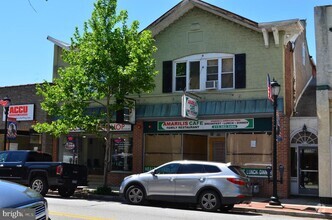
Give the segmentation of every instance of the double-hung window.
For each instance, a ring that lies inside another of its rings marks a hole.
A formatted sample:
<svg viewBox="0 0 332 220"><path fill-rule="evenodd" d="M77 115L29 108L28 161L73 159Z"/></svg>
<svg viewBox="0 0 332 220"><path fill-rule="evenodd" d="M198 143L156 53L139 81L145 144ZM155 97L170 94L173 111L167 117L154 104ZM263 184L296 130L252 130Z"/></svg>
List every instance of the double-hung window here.
<svg viewBox="0 0 332 220"><path fill-rule="evenodd" d="M220 90L225 89L233 89L235 84L234 69L234 55L231 54L213 53L206 54L194 55L182 58L174 61L173 66L173 85L174 91L197 91L211 89L216 89Z"/></svg>
<svg viewBox="0 0 332 220"><path fill-rule="evenodd" d="M233 88L234 86L234 59L232 58L224 58L226 59L222 59L222 63L221 80L221 88Z"/></svg>
<svg viewBox="0 0 332 220"><path fill-rule="evenodd" d="M186 86L186 82L187 78L186 74L187 70L187 66L186 62L178 62L180 63L176 63L176 91L178 91L185 90Z"/></svg>

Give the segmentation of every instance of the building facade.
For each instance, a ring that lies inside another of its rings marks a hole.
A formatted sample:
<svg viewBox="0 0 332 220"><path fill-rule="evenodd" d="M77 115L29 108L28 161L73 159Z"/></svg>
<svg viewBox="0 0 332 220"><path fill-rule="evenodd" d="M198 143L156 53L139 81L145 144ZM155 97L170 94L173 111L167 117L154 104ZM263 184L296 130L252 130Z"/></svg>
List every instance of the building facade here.
<svg viewBox="0 0 332 220"><path fill-rule="evenodd" d="M1 150L35 150L53 154L53 139L51 136L44 134L39 134L33 130L32 126L38 122L45 122L50 120L47 115L41 108L40 103L42 98L36 94L36 84L31 84L27 85L0 87L0 97L7 97L11 99L11 104L9 107L7 128L7 136L6 147L4 147L5 119L4 109L1 108L2 119L0 123L1 132L0 141ZM10 132L13 127L14 131Z"/></svg>
<svg viewBox="0 0 332 220"><path fill-rule="evenodd" d="M119 125L114 133L112 155L112 165L109 169L109 182L113 185L118 185L124 176L149 170L171 160L188 159L228 162L242 166L259 190L258 196L272 196L272 183L268 182L266 167L272 164L272 146L273 142L272 127L273 120L278 120L278 164L286 167L283 174L284 184L278 184L279 197L288 197L291 193L302 194L299 190L291 192L291 175L292 163L298 163L298 158L291 159L291 119L296 111L296 107L312 76L314 66L308 53L305 35L305 21L297 19L262 23L258 23L199 0L184 0L168 11L146 28L152 31L158 49L155 54L156 68L159 72L155 79L156 89L150 94L144 94L139 97L131 96L136 101L135 116L136 120L135 124ZM81 131L74 131L61 139L57 145L60 160L64 160L69 153L63 147L69 137L77 137L77 144L83 148L77 152L78 161L91 167L91 176L95 171L93 167L98 164L95 159L103 160L103 140ZM278 100L277 119L273 119L273 104L267 99L267 74L279 82L281 90ZM55 44L54 74L56 78L58 67L64 66L60 58L61 50L67 49L69 45L50 37L48 39ZM298 189L300 188L300 176L296 175L295 179ZM308 130L314 125L307 122Z"/></svg>
<svg viewBox="0 0 332 220"><path fill-rule="evenodd" d="M317 66L317 104L318 126L318 140L319 138L318 147L319 148L318 155L318 161L323 161L318 164L319 174L319 196L322 200L326 200L332 203L332 175L331 171L332 165L332 152L331 148L332 144L332 135L331 130L332 126L331 117L331 108L332 92L331 94L332 81L331 77L332 71L332 5L323 6L315 7L314 11L315 19L316 52Z"/></svg>

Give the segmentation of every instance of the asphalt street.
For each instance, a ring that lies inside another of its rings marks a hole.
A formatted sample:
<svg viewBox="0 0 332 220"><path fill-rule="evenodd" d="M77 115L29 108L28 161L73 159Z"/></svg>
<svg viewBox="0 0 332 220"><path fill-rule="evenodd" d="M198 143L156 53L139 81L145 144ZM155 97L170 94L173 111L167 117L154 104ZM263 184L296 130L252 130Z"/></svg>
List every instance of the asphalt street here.
<svg viewBox="0 0 332 220"><path fill-rule="evenodd" d="M163 203L156 203L144 206L134 206L123 203L120 201L112 201L90 200L73 198L65 199L55 196L47 196L46 199L48 200L49 206L50 216L52 220L129 220L178 220L198 220L207 219L212 220L216 219L231 220L237 220L264 219L275 220L279 219L288 220L300 219L299 217L283 216L278 215L260 214L255 213L231 212L226 213L218 212L205 212L198 209L197 208L184 205Z"/></svg>

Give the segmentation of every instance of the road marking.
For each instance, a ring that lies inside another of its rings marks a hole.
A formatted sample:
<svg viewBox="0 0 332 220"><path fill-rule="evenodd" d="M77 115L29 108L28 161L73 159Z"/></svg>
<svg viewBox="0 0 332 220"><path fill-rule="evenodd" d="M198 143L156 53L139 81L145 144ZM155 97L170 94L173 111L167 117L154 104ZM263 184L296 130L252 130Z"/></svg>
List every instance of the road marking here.
<svg viewBox="0 0 332 220"><path fill-rule="evenodd" d="M79 219L90 220L113 220L115 219L107 218L102 218L90 216L86 216L74 214L69 213L59 212L49 211L49 215L51 215L67 217Z"/></svg>

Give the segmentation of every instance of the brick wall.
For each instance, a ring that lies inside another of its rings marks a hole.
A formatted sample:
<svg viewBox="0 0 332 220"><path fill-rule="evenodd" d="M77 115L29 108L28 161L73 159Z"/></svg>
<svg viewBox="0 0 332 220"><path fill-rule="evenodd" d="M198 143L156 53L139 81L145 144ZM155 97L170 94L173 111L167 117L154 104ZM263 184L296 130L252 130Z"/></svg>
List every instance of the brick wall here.
<svg viewBox="0 0 332 220"><path fill-rule="evenodd" d="M280 164L284 165L283 185L278 182L277 189L279 198L288 198L290 194L290 163L290 152L289 145L290 147L289 132L290 130L289 117L283 115L279 112L280 121L280 125L282 140L281 142L277 142L277 166L278 180L280 180L279 166ZM272 196L273 192L273 184L272 182L268 182L267 178L251 178L252 183L258 183L260 191L258 194L254 194L254 196L261 197L268 197ZM272 177L271 180L272 181Z"/></svg>
<svg viewBox="0 0 332 220"><path fill-rule="evenodd" d="M286 115L291 115L293 111L294 101L295 97L294 90L294 84L293 69L294 71L293 63L293 59L292 44L290 43L286 45L285 52L285 78L284 83L286 84L282 87L285 89L285 97L284 95L285 103L285 107Z"/></svg>
<svg viewBox="0 0 332 220"><path fill-rule="evenodd" d="M34 120L30 121L17 121L18 132L23 131L28 134L32 128L31 126L38 122L44 122L48 121L47 113L41 109L40 102L42 101L42 97L36 94L36 84L30 84L26 85L13 86L3 87L0 88L0 98L7 96L11 99L11 105L30 104L34 104ZM42 138L42 148L41 150L48 153L52 153L52 137L43 133ZM4 126L5 122L0 119L0 131L2 135L1 139L3 140ZM3 141L1 141L0 145L0 149L3 149ZM3 115L3 108L0 108L0 114ZM23 146L26 147L28 146Z"/></svg>

